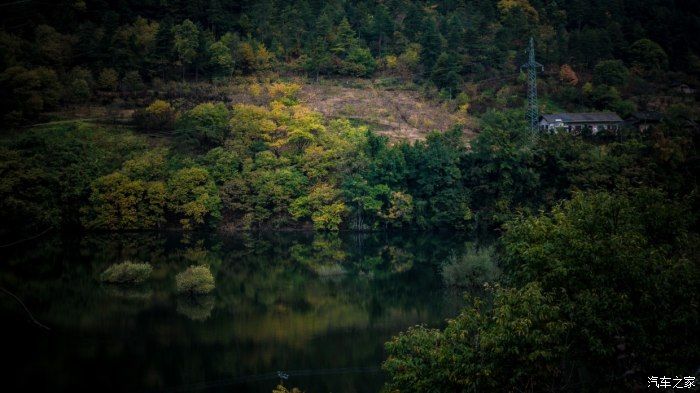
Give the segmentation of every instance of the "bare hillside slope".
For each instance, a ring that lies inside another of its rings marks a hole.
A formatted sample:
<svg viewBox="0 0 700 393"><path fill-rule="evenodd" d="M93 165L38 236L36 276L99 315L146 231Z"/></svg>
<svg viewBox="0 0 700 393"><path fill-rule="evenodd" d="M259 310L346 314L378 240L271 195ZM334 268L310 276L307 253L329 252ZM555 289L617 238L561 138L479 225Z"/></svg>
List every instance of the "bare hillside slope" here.
<svg viewBox="0 0 700 393"><path fill-rule="evenodd" d="M369 80L347 82L323 83L315 84L311 83L303 84L300 97L301 101L328 117L337 118L348 118L373 127L378 133L389 136L392 140L405 140L412 141L424 139L427 133L435 130L444 131L456 124L463 125L467 139L473 136L472 121L469 117L449 107L427 100L417 91L388 89L377 87Z"/></svg>

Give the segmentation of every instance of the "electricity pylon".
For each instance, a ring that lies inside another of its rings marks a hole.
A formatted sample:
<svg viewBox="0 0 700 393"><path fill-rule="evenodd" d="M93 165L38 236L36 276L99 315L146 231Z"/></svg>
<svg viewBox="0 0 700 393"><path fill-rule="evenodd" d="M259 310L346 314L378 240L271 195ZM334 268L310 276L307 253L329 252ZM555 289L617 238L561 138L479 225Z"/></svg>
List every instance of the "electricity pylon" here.
<svg viewBox="0 0 700 393"><path fill-rule="evenodd" d="M543 70L544 68L542 64L536 62L535 57L534 41L533 37L530 37L528 53L528 62L522 65L520 70L527 69L528 75L528 97L527 116L532 132L537 131L538 127L538 119L539 115L538 111L537 88L537 83L536 76L538 68Z"/></svg>

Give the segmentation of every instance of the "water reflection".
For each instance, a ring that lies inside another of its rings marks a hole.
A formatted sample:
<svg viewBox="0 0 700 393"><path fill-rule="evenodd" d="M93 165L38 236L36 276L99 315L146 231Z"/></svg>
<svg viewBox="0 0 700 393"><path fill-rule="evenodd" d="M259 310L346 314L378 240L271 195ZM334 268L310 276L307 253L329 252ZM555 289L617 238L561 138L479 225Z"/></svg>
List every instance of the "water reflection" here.
<svg viewBox="0 0 700 393"><path fill-rule="evenodd" d="M392 335L414 324L443 325L445 317L456 315L462 295L444 289L438 265L449 256L466 252L473 246L463 236L452 234L309 234L303 233L245 234L230 237L172 234L92 234L78 238L54 236L23 248L6 251L0 283L22 298L38 319L52 328L48 333L32 327L20 309L8 297L0 297L0 305L10 331L6 338L9 358L16 359L11 369L14 390L78 390L139 391L186 390L271 392L278 382L275 371L286 370L291 375L288 383L309 392L378 392L383 380L378 368L383 358L383 343ZM193 264L209 265L216 281L216 289L208 296L185 297L174 294L174 276ZM148 262L154 267L150 280L137 286L117 287L100 283L98 277L109 265L126 260Z"/></svg>

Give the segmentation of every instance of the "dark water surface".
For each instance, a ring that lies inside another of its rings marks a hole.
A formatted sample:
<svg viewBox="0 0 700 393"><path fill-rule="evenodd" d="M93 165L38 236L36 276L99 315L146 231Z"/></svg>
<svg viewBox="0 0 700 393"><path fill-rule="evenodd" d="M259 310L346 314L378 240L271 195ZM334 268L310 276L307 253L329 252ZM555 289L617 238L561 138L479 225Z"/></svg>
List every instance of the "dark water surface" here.
<svg viewBox="0 0 700 393"><path fill-rule="evenodd" d="M309 393L332 392L375 392L381 389L384 376L379 368L385 356L383 345L391 336L415 324L443 327L446 318L457 314L463 295L443 288L439 266L449 255L458 255L471 247L469 240L457 234L344 234L336 235L288 233L252 234L229 236L168 234L91 234L80 237L48 235L27 244L2 250L0 285L20 297L37 320L51 329L46 330L33 323L21 305L10 295L0 291L0 310L3 316L3 352L10 365L4 367L12 391L117 391L121 392L184 391L271 392L279 381L277 370L289 374L288 387L298 387ZM191 264L209 264L216 279L216 288L211 296L189 299L174 294L174 276ZM99 283L99 274L110 265L127 260L149 262L155 267L150 281L135 287L118 287Z"/></svg>

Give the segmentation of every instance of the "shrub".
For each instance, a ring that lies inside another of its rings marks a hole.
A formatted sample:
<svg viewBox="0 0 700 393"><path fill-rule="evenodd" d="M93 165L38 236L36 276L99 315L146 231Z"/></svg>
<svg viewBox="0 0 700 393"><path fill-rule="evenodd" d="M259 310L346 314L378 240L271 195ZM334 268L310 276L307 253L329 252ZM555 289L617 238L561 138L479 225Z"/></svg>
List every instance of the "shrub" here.
<svg viewBox="0 0 700 393"><path fill-rule="evenodd" d="M168 102L161 100L156 100L146 108L135 111L134 113L133 120L136 125L141 128L147 130L170 131L174 129L176 117L176 112L172 106Z"/></svg>
<svg viewBox="0 0 700 393"><path fill-rule="evenodd" d="M197 294L206 294L211 292L215 287L215 283L214 278L208 266L193 266L195 265L189 267L183 272L176 275L176 290L178 293Z"/></svg>
<svg viewBox="0 0 700 393"><path fill-rule="evenodd" d="M131 93L142 90L145 87L140 75L137 71L131 71L126 73L122 80L122 89L123 91Z"/></svg>
<svg viewBox="0 0 700 393"><path fill-rule="evenodd" d="M291 101L291 102L297 103L298 94L301 89L300 85L296 83L291 83L277 82L271 84L267 86L268 93L271 100Z"/></svg>
<svg viewBox="0 0 700 393"><path fill-rule="evenodd" d="M44 67L29 69L19 66L13 66L0 73L0 89L5 92L0 98L0 113L5 114L5 119L11 122L20 122L36 116L40 112L54 108L58 103L61 93L61 86L54 70Z"/></svg>
<svg viewBox="0 0 700 393"><path fill-rule="evenodd" d="M290 389L288 389L282 385L280 384L274 389L273 389L272 393L302 393L304 392L295 387Z"/></svg>
<svg viewBox="0 0 700 393"><path fill-rule="evenodd" d="M86 228L95 229L125 230L158 228L165 221L164 214L164 208L166 204L166 194L165 183L158 181L145 181L131 178L119 171L108 175L100 177L92 182L89 203L81 209L81 219Z"/></svg>
<svg viewBox="0 0 700 393"><path fill-rule="evenodd" d="M92 88L94 83L92 75L90 71L84 68L76 67L66 76L64 81L63 96L64 102L75 103L84 103L88 101L92 94Z"/></svg>
<svg viewBox="0 0 700 393"><path fill-rule="evenodd" d="M598 62L594 69L594 75L593 79L596 84L605 84L613 86L622 86L626 84L629 77L629 71L625 66L623 62L619 60L605 60Z"/></svg>
<svg viewBox="0 0 700 393"><path fill-rule="evenodd" d="M652 75L657 74L668 67L668 56L659 44L651 40L644 38L635 42L630 46L629 53L633 65L648 74Z"/></svg>
<svg viewBox="0 0 700 393"><path fill-rule="evenodd" d="M110 68L105 68L100 71L97 82L97 86L100 90L109 91L115 91L117 88L119 82L119 78L118 74L114 69Z"/></svg>
<svg viewBox="0 0 700 393"><path fill-rule="evenodd" d="M453 255L449 258L443 266L441 273L446 286L461 287L472 286L495 281L498 277L500 272L492 256L490 248L473 252L466 253L458 257Z"/></svg>
<svg viewBox="0 0 700 393"><path fill-rule="evenodd" d="M561 318L562 311L555 303L555 296L546 292L536 283L530 283L519 289L495 287L492 307L477 298L470 298L467 305L456 319L449 320L444 330L430 329L423 326L415 326L396 336L385 345L389 357L382 365L389 378L384 391L456 392L497 390L505 386L526 386L528 392L545 391L565 391L555 383L567 375L562 368L567 352L567 336L571 331L571 324Z"/></svg>
<svg viewBox="0 0 700 393"><path fill-rule="evenodd" d="M181 137L187 140L195 141L200 146L213 147L222 145L229 134L229 121L230 113L224 103L213 103L209 102L198 105L192 109L184 113L178 121L177 126L177 130Z"/></svg>
<svg viewBox="0 0 700 393"><path fill-rule="evenodd" d="M169 180L167 184L167 189L169 201L169 207L171 211L180 217L180 222L184 229L188 230L203 225L207 221L212 224L220 218L221 202L216 185L210 177L206 169L199 167L190 167L181 169L174 173Z"/></svg>
<svg viewBox="0 0 700 393"><path fill-rule="evenodd" d="M339 71L342 75L349 75L361 77L364 76L369 76L374 73L376 67L376 63L370 52L367 48L357 47L353 47L348 54Z"/></svg>
<svg viewBox="0 0 700 393"><path fill-rule="evenodd" d="M111 266L102 273L100 277L101 281L109 283L120 284L134 284L143 282L149 278L153 268L147 263L137 263L126 261L126 262L115 264Z"/></svg>

